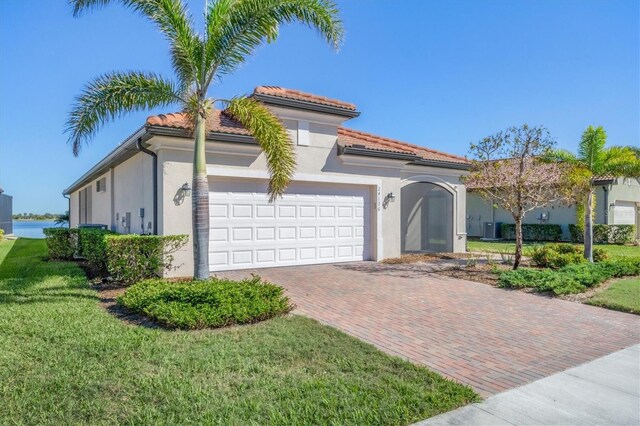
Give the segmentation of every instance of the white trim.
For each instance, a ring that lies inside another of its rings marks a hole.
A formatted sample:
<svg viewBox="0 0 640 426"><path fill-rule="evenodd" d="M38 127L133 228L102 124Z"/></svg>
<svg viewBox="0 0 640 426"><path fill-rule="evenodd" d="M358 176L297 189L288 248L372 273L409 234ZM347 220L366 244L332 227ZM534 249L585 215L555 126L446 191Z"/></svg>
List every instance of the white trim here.
<svg viewBox="0 0 640 426"><path fill-rule="evenodd" d="M375 210L376 230L376 250L371 250L371 254L375 253L373 260L379 261L383 259L382 217L381 195L382 187L382 183L381 179L348 175L335 175L325 174L321 175L300 173L295 173L291 181L304 182L333 183L342 184L361 185L375 187L376 191L376 200L374 206ZM244 168L233 168L208 165L207 170L208 176L212 176L255 179L269 179L270 176L268 172L263 170L251 170Z"/></svg>
<svg viewBox="0 0 640 426"><path fill-rule="evenodd" d="M205 146L205 151L208 153L223 155L240 156L257 157L262 151L259 145L255 144L249 144L213 141L209 140ZM154 150L158 151L163 149L168 150L193 152L193 141L189 139L183 139L181 140L173 138L167 140L165 136L156 136L150 140L150 147Z"/></svg>
<svg viewBox="0 0 640 426"><path fill-rule="evenodd" d="M298 120L297 125L298 123L297 132L297 144L301 146L310 146L310 141L309 122L302 120Z"/></svg>

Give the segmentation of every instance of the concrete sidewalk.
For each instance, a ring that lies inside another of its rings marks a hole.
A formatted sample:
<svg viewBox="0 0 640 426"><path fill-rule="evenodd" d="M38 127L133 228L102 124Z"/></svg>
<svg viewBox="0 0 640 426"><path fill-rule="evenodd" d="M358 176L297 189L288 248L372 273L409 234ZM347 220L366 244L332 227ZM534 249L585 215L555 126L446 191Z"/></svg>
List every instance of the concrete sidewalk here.
<svg viewBox="0 0 640 426"><path fill-rule="evenodd" d="M481 403L471 405L425 420L417 425L598 425L640 425L640 344L631 347L526 385L491 397Z"/></svg>

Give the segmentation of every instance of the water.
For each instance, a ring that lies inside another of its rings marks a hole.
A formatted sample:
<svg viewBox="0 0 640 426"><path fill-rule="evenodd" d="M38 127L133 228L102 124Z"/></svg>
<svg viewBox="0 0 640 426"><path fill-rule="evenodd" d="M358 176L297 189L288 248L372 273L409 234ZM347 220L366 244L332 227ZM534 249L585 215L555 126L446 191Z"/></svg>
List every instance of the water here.
<svg viewBox="0 0 640 426"><path fill-rule="evenodd" d="M43 228L55 227L55 221L13 221L13 234L20 237L35 238L44 238Z"/></svg>

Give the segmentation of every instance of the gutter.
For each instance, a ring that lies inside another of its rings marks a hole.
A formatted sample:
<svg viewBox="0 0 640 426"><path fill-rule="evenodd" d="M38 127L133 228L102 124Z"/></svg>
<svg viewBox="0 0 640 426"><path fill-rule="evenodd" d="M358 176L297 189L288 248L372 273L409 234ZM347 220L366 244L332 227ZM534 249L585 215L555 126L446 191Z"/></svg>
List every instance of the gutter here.
<svg viewBox="0 0 640 426"><path fill-rule="evenodd" d="M604 206L604 224L608 224L609 223L608 219L609 201L609 188L606 186L602 186L604 193L603 208Z"/></svg>
<svg viewBox="0 0 640 426"><path fill-rule="evenodd" d="M153 160L152 170L153 176L152 175L153 197L153 234L157 235L158 208L158 189L157 168L158 170L157 154L142 145L142 137L139 137L136 142L136 146L138 149L140 151L151 156ZM144 233L144 226L143 231Z"/></svg>
<svg viewBox="0 0 640 426"><path fill-rule="evenodd" d="M68 200L68 217L69 215L68 224L68 228L71 228L70 222L71 218L71 203L70 196L66 194L62 194L64 195L62 196Z"/></svg>
<svg viewBox="0 0 640 426"><path fill-rule="evenodd" d="M279 106L296 109L329 114L350 118L354 118L359 116L360 112L344 108L304 101L285 98L278 96L263 94L254 94L251 97L270 105Z"/></svg>

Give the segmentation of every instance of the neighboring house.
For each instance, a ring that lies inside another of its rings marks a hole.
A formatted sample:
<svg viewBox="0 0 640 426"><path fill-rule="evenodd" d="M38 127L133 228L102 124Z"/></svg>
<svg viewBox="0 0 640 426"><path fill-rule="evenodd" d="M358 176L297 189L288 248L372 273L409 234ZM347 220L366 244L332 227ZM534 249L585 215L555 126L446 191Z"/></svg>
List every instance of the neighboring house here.
<svg viewBox="0 0 640 426"><path fill-rule="evenodd" d="M465 158L341 127L344 122L360 115L353 104L279 87L260 86L251 95L268 105L285 125L296 148L297 171L283 198L269 204L266 193L268 174L260 148L244 128L221 111L214 111L207 125L207 156L210 187L210 266L212 272L233 269L380 259L399 256L403 252L437 251L442 252L464 252L466 242L465 208L466 192L458 178L469 165ZM104 224L121 233L192 234L191 193L193 145L184 114L176 113L149 117L144 125L63 192L70 197L70 223L72 227L87 223ZM184 265L177 273L184 276L192 273L192 248L190 243L175 259Z"/></svg>
<svg viewBox="0 0 640 426"><path fill-rule="evenodd" d="M0 188L0 227L4 232L5 235L11 234L13 233L12 210L12 197L4 193L4 189Z"/></svg>
<svg viewBox="0 0 640 426"><path fill-rule="evenodd" d="M600 224L636 224L636 238L640 240L640 179L634 178L622 178L604 177L594 180L593 185L596 196L596 204L594 212L594 222ZM471 237L482 237L484 228L486 222L501 223L514 223L511 214L501 208L497 208L490 202L469 190L467 194L467 234ZM533 210L526 215L523 223L539 223L560 224L563 231L563 239L570 239L568 224L576 224L576 206L554 205L545 208Z"/></svg>

